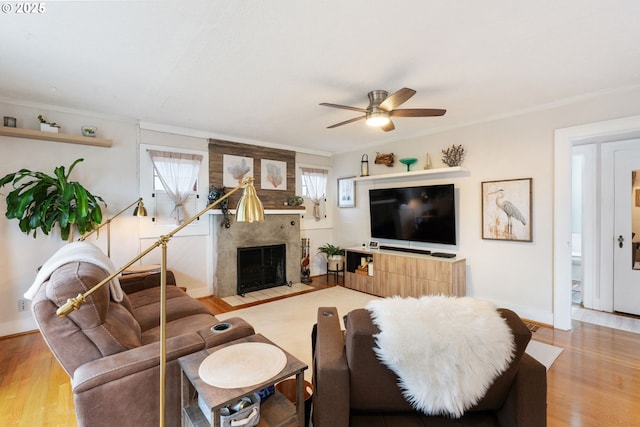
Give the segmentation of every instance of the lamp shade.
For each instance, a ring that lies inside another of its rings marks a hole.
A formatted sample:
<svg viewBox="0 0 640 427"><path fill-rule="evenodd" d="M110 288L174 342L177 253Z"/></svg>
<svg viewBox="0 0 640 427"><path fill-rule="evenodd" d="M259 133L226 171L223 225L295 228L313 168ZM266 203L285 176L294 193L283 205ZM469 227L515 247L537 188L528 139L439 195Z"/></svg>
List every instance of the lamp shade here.
<svg viewBox="0 0 640 427"><path fill-rule="evenodd" d="M140 198L137 203L137 205L135 209L134 210L133 215L138 217L147 216L147 211L144 205L142 198Z"/></svg>
<svg viewBox="0 0 640 427"><path fill-rule="evenodd" d="M236 210L236 221L241 222L260 222L264 221L264 209L262 204L258 197L252 182L250 182L244 187L243 194L238 203Z"/></svg>

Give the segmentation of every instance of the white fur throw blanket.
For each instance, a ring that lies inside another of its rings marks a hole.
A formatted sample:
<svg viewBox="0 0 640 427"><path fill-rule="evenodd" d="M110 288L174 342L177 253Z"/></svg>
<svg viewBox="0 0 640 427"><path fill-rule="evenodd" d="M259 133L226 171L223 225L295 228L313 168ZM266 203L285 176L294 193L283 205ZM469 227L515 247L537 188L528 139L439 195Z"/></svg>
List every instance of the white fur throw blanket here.
<svg viewBox="0 0 640 427"><path fill-rule="evenodd" d="M395 297L371 301L366 307L380 331L376 336L376 353L379 359L399 377L399 385L405 397L415 409L430 415L445 415L458 418L481 399L495 378L508 367L514 350L513 337L509 327L493 305L487 302L466 297L462 298L439 296L426 296L418 299Z"/></svg>
<svg viewBox="0 0 640 427"><path fill-rule="evenodd" d="M62 247L49 259L45 262L38 272L33 283L24 295L25 298L31 300L34 298L42 284L47 281L56 269L65 264L76 262L85 262L93 264L105 270L109 275L117 271L112 262L100 249L91 243L82 241L78 241L69 243ZM122 302L124 295L119 281L116 277L109 282L111 299L117 302Z"/></svg>

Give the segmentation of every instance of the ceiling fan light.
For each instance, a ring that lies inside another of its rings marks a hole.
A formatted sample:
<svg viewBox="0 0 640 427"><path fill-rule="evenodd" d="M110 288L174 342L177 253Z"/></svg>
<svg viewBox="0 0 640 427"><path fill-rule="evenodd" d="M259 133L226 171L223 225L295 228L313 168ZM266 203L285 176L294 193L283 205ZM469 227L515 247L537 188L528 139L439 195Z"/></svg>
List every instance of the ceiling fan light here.
<svg viewBox="0 0 640 427"><path fill-rule="evenodd" d="M378 111L374 112L366 113L366 124L370 126L380 127L389 124L390 120L388 113L383 111Z"/></svg>

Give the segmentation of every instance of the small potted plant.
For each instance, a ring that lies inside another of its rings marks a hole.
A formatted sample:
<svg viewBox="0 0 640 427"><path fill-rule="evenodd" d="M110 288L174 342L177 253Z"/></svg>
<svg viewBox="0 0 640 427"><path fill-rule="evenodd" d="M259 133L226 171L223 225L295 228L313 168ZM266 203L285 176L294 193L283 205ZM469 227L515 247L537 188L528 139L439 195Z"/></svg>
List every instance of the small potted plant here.
<svg viewBox="0 0 640 427"><path fill-rule="evenodd" d="M49 122L45 119L43 115L38 115L38 119L40 123L40 130L44 132L58 133L60 127L57 123L53 122Z"/></svg>
<svg viewBox="0 0 640 427"><path fill-rule="evenodd" d="M82 126L81 129L83 136L88 137L96 137L97 127L95 126Z"/></svg>
<svg viewBox="0 0 640 427"><path fill-rule="evenodd" d="M326 244L318 248L318 253L322 253L326 256L328 264L328 270L343 270L345 250L341 247L326 243Z"/></svg>

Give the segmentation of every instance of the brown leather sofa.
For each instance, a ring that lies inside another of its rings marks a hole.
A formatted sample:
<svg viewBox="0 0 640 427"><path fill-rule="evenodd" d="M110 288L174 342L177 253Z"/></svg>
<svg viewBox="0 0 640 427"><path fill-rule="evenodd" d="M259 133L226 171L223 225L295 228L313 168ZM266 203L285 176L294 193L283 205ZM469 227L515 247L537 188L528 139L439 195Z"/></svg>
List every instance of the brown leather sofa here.
<svg viewBox="0 0 640 427"><path fill-rule="evenodd" d="M56 310L70 298L84 292L107 277L107 273L93 264L82 262L73 262L58 267L39 290L32 303L32 311L47 345L70 377L78 426L159 426L159 313L160 273L121 276L120 281L126 296L120 304L109 298L109 286L104 286L87 298L87 302L66 317L56 316ZM213 332L211 327L220 323L204 306L175 285L174 275L169 272L167 283L167 332L166 349L167 355L165 425L170 426L181 426L180 370L177 359L200 350L253 334L253 328L242 319L234 318L224 321L232 326L223 332Z"/></svg>
<svg viewBox="0 0 640 427"><path fill-rule="evenodd" d="M374 335L380 331L372 321L368 311L363 308L349 312L344 320L346 331L342 332L337 311L335 307L320 307L318 313L313 348L313 383L314 388L312 418L314 427L342 427L351 426L362 427L421 426L530 427L546 427L546 367L524 352L532 334L522 321L514 312L504 309L498 310L513 332L516 349L511 364L492 384L483 398L459 419L427 415L413 409L403 396L397 385L398 379L395 373L379 362L374 352L375 342Z"/></svg>

